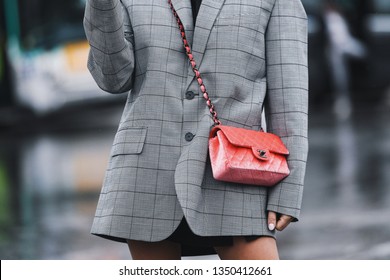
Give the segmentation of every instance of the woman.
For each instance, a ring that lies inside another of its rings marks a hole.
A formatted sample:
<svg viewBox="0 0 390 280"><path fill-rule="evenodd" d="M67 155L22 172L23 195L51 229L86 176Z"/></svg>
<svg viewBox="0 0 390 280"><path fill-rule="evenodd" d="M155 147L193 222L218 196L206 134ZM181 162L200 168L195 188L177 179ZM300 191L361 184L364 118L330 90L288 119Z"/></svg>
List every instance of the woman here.
<svg viewBox="0 0 390 280"><path fill-rule="evenodd" d="M308 146L307 141L307 17L299 0L209 0L197 1L183 0L88 0L86 7L84 25L91 48L88 64L89 69L97 83L103 90L113 93L129 92L128 97L114 142L92 229L93 234L116 241L127 242L133 259L180 259L181 255L208 254L216 251L221 259L278 259L275 230L282 230L291 222L299 218ZM221 182L213 179L207 154L209 133L213 122L185 53L177 23L170 7L170 1L183 23L187 37L204 82L218 112L219 118L224 124L256 130L261 128L263 103L267 118L267 130L280 136L290 151L288 162L291 174L273 188Z"/></svg>

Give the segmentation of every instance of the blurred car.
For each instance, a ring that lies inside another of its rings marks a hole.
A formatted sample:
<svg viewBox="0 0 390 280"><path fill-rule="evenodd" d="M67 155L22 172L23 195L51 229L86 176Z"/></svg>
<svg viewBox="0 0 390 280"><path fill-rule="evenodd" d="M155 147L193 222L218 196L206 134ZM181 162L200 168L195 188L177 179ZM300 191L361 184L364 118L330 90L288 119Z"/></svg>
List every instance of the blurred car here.
<svg viewBox="0 0 390 280"><path fill-rule="evenodd" d="M15 101L18 105L29 108L37 114L46 114L72 104L85 104L99 100L114 100L114 95L103 93L95 83L87 68L87 61L89 46L86 40L82 23L84 14L85 0L59 0L55 1L49 0L4 0L4 11L6 22L6 30L7 40L6 51L11 70L12 85Z"/></svg>

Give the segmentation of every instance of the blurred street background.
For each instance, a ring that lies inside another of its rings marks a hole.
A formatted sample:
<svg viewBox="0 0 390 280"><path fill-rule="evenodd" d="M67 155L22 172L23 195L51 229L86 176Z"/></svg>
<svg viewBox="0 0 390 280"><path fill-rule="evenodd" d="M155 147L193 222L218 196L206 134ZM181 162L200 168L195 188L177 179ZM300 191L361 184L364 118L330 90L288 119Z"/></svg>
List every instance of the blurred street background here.
<svg viewBox="0 0 390 280"><path fill-rule="evenodd" d="M100 90L86 69L88 48L82 24L85 0L0 0L0 259L131 259L126 245L104 240L89 234L90 228L115 131L126 99L126 95L111 95ZM390 259L390 11L390 0L302 0L308 14L309 24L310 125L309 134L310 148L301 220L278 235L280 254L282 259ZM215 255L203 259L218 259Z"/></svg>

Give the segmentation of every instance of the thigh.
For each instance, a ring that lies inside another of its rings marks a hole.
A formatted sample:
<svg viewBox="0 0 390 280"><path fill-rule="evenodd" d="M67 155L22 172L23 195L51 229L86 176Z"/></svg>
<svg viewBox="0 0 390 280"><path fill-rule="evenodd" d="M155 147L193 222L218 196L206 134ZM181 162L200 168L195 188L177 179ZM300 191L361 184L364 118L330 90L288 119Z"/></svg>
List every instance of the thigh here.
<svg viewBox="0 0 390 280"><path fill-rule="evenodd" d="M221 260L278 260L279 258L276 241L273 237L260 237L254 240L250 241L246 241L244 237L233 237L233 246L228 246L214 247Z"/></svg>
<svg viewBox="0 0 390 280"><path fill-rule="evenodd" d="M133 260L181 260L181 244L177 243L166 240L157 242L148 242L132 240L127 240L130 252L132 256Z"/></svg>

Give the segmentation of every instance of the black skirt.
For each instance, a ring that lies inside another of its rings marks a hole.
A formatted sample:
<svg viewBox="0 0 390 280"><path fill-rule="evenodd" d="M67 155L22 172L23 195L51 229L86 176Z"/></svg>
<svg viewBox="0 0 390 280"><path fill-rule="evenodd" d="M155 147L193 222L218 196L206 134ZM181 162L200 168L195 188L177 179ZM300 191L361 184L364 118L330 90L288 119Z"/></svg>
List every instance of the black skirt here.
<svg viewBox="0 0 390 280"><path fill-rule="evenodd" d="M167 238L167 240L181 244L182 256L186 256L207 255L216 254L214 247L227 246L233 246L233 236L199 236L193 233L189 226L184 217L183 218L177 229ZM249 242L255 240L261 236L244 236L246 241Z"/></svg>

